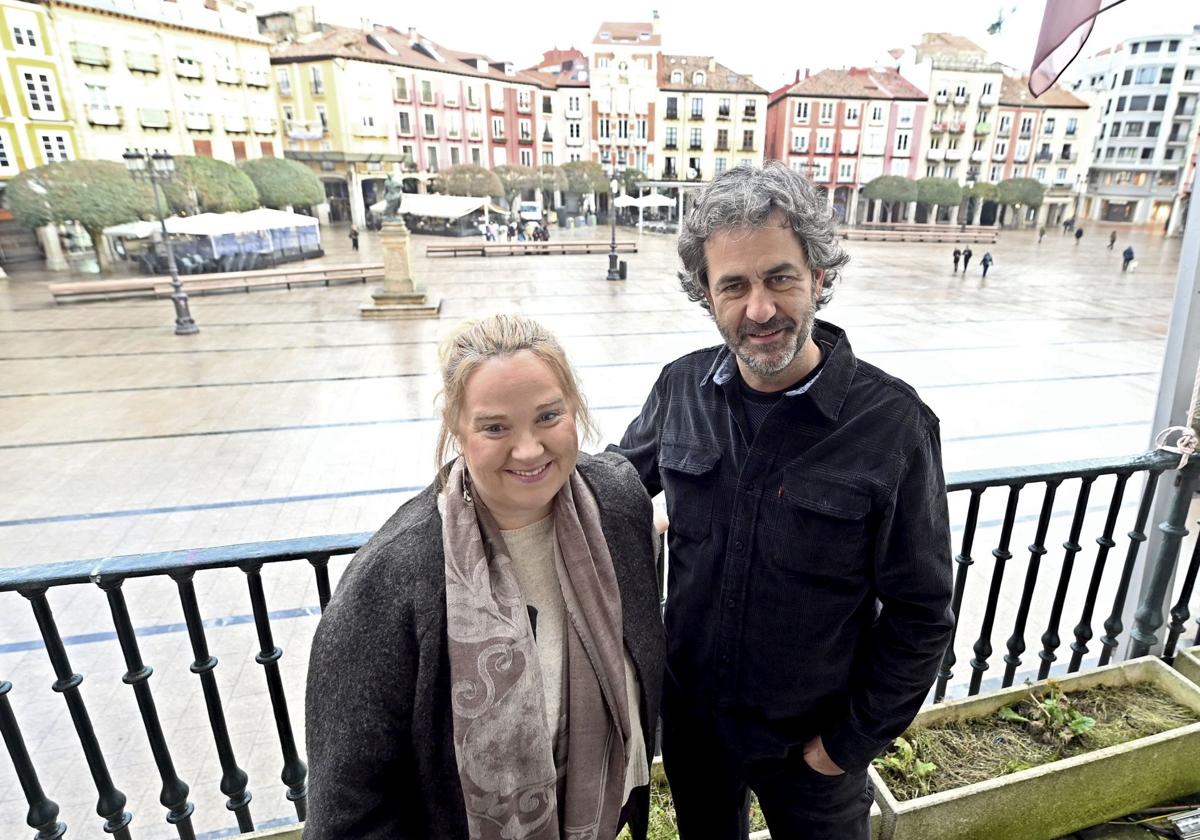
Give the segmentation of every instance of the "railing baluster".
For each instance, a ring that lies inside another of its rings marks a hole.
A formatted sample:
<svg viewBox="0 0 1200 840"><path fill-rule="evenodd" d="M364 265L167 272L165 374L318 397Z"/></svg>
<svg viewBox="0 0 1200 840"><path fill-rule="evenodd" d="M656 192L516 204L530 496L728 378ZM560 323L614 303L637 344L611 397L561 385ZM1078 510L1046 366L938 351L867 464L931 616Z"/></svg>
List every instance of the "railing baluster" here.
<svg viewBox="0 0 1200 840"><path fill-rule="evenodd" d="M1056 651L1061 642L1059 630L1065 599L1072 575L1075 557L1082 548L1079 541L1087 509L1091 488L1096 478L1087 477L1082 479L1068 540L1062 545L1065 550L1064 560L1046 632L1042 635L1043 648L1039 655L1041 662L1038 679L1041 680L1047 677L1056 658Z"/></svg>
<svg viewBox="0 0 1200 840"><path fill-rule="evenodd" d="M974 562L971 557L981 498L985 488L976 488L971 490L967 516L959 553L955 558L957 569L952 604L954 623L950 640L947 646L935 691L934 702L940 702L944 699L947 686L953 675L952 669L956 661L954 647L969 568Z"/></svg>
<svg viewBox="0 0 1200 840"><path fill-rule="evenodd" d="M306 815L306 788L307 766L299 757L292 728L278 663L282 655L282 650L274 644L261 576L262 563L258 560L240 564L247 577L256 627L261 649L255 660L264 667L284 760L281 779L289 788L287 798L294 803L299 821L304 822Z"/></svg>
<svg viewBox="0 0 1200 840"><path fill-rule="evenodd" d="M1116 475L1116 482L1102 535L1096 541L1098 545L1097 555L1079 622L1074 629L1075 641L1071 644L1072 656L1068 669L1069 674L1078 671L1088 650L1088 643L1094 634L1091 624L1094 609L1109 552L1116 544L1112 537L1120 510L1126 485L1130 477L1128 472Z"/></svg>
<svg viewBox="0 0 1200 840"><path fill-rule="evenodd" d="M133 689L155 762L162 781L159 802L168 809L167 822L175 827L181 840L196 840L191 820L195 806L188 800L189 786L178 777L162 728L149 682L154 669L144 664L122 587L124 579L119 577L101 578L95 581L106 594L113 617L115 627L127 668L123 681Z"/></svg>
<svg viewBox="0 0 1200 840"><path fill-rule="evenodd" d="M1176 567L1183 537L1189 533L1185 525L1188 510L1197 484L1197 464L1193 463L1178 472L1174 494L1169 508L1167 520L1158 525L1164 536L1160 542L1150 573L1150 585L1135 614L1134 625L1130 632L1131 640L1129 656L1133 658L1147 655L1157 642L1157 632L1164 622L1162 606L1168 596L1167 589Z"/></svg>
<svg viewBox="0 0 1200 840"><path fill-rule="evenodd" d="M67 653L47 599L45 588L22 589L20 593L30 601L49 657L57 678L52 688L64 697L98 793L96 813L105 819L104 831L119 840L130 840L129 826L133 815L125 810L126 795L114 786L79 687L84 677L72 670Z"/></svg>
<svg viewBox="0 0 1200 840"><path fill-rule="evenodd" d="M331 597L331 588L329 576L328 565L330 558L330 554L318 554L308 558L309 562L314 568L318 589L320 609L324 611Z"/></svg>
<svg viewBox="0 0 1200 840"><path fill-rule="evenodd" d="M1017 669L1021 662L1021 654L1025 649L1024 633L1040 567L1040 558L1046 554L1045 540L1053 510L1053 504L1057 489L1061 480L1053 479L1047 481L1035 536L1035 541L1028 547L1030 558L1013 632L1007 642L1008 653L1003 657L1006 664L1002 687L1011 686Z"/></svg>
<svg viewBox="0 0 1200 840"><path fill-rule="evenodd" d="M995 562L992 574L989 596L979 637L973 648L975 655L970 664L972 671L968 695L974 695L979 692L984 671L988 669L988 658L992 652L991 637L1006 563L1012 556L1009 547L1016 516L1017 505L1023 485L1014 484L1009 487L1009 494L999 544L992 552Z"/></svg>
<svg viewBox="0 0 1200 840"><path fill-rule="evenodd" d="M57 803L46 797L30 757L7 695L12 690L12 683L0 680L0 734L3 738L29 807L26 819L27 825L37 830L34 840L58 840L64 836L67 830L65 823L58 821L59 807Z"/></svg>
<svg viewBox="0 0 1200 840"><path fill-rule="evenodd" d="M1168 636L1162 656L1170 662L1174 659L1176 645L1186 626L1186 622L1190 615L1189 603L1194 591L1198 573L1200 569L1200 538L1194 544L1191 559L1183 581L1179 599L1170 612L1171 618Z"/></svg>
<svg viewBox="0 0 1200 840"><path fill-rule="evenodd" d="M1162 473L1162 469L1152 469L1147 472L1146 482L1133 528L1127 534L1130 541L1110 616L1104 621L1105 635L1101 637L1102 648L1099 661L1100 666L1108 664L1119 643L1119 638L1123 629L1122 614L1127 596L1133 568L1142 543L1147 540L1145 528L1153 502L1159 479Z"/></svg>
<svg viewBox="0 0 1200 840"><path fill-rule="evenodd" d="M255 828L249 806L253 795L247 791L248 774L237 764L214 671L218 663L218 659L210 654L193 581L194 571L183 567L170 573L177 584L194 658L190 670L200 678L208 715L222 771L220 789L227 798L226 807L235 814L241 833L253 832Z"/></svg>

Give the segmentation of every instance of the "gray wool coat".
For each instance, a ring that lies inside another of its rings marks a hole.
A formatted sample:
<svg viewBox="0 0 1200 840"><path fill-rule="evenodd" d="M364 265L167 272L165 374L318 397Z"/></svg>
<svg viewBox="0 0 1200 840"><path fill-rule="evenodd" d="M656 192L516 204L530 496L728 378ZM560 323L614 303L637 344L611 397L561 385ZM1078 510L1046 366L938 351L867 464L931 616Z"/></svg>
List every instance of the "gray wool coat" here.
<svg viewBox="0 0 1200 840"><path fill-rule="evenodd" d="M310 775L305 840L402 840L468 840L468 830L454 751L447 648L444 555L436 483L398 509L352 560L320 621L313 643L306 694L306 736ZM577 468L597 499L622 599L624 639L642 687L641 718L647 747L653 747L666 649L656 577L651 503L630 463L612 452L591 456L580 453ZM626 811L635 838L645 838L649 799L646 787L634 791Z"/></svg>

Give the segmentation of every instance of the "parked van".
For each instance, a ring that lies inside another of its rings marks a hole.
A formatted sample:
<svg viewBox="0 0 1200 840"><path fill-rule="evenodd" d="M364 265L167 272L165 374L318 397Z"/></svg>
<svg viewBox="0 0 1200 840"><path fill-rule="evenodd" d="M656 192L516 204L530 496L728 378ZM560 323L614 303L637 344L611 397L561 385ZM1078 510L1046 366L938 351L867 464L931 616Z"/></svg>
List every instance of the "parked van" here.
<svg viewBox="0 0 1200 840"><path fill-rule="evenodd" d="M523 201L518 204L518 210L519 216L522 221L528 221L541 222L543 217L543 213L539 202L533 201Z"/></svg>

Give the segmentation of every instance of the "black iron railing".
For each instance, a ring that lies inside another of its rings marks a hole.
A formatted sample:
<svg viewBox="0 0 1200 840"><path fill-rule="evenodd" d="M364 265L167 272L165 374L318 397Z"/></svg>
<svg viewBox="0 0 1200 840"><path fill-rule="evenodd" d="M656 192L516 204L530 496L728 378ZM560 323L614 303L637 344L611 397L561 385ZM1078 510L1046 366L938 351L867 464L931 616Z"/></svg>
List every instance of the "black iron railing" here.
<svg viewBox="0 0 1200 840"><path fill-rule="evenodd" d="M1011 633L1005 643L1003 686L1011 685L1022 667L1029 632L1035 598L1049 609L1037 656L1037 675L1044 678L1061 656L1061 625L1077 567L1082 567L1085 524L1094 490L1107 492L1105 511L1071 644L1068 672L1078 671L1089 657L1096 610L1109 607L1097 659L1103 665L1117 656L1132 578L1156 493L1166 486L1162 474L1173 473L1171 513L1160 526L1165 538L1145 569L1150 586L1129 632L1129 655L1143 655L1156 646L1167 617L1161 613L1181 550L1189 502L1196 487L1200 461L1176 472L1177 455L1155 452L1133 457L951 475L947 488L953 511L965 501L965 510L951 519L959 538L954 587L955 631L975 633L967 694L979 693L990 664L1005 574L1014 556L1012 544L1021 499L1039 492L1035 531ZM240 569L248 589L259 648L254 660L263 667L281 750L281 775L298 819L305 818L307 768L296 740L280 671L283 650L275 643L261 573L265 565L302 560L313 568L321 610L330 599L329 558L351 556L370 534L351 534L0 570L0 601L10 610L17 594L29 601L56 678L51 689L63 695L95 787L104 831L121 840L130 838L126 795L114 783L79 688L84 676L74 671L46 595L51 588L92 584L105 593L126 669L123 680L133 691L162 786L160 800L181 840L195 838L188 785L176 771L151 689L152 668L143 661L122 586L133 578L170 578L176 585L193 658L221 768L220 790L242 833L253 831L248 775L237 762L216 677L217 660L210 652L193 578L220 569ZM12 684L0 681L0 729L28 803L27 821L40 840L64 836L58 805L44 792L11 707ZM1070 488L1074 494L1062 564L1052 591L1038 579L1058 498ZM1163 656L1170 659L1185 632L1200 562L1200 540L1179 583L1179 597L1169 612ZM963 612L977 535L998 527L984 609ZM1098 603L1111 551L1123 545L1114 533L1134 477L1144 477L1111 604ZM937 679L932 699L944 700L956 660L952 640ZM1004 499L1000 520L981 524L981 511Z"/></svg>

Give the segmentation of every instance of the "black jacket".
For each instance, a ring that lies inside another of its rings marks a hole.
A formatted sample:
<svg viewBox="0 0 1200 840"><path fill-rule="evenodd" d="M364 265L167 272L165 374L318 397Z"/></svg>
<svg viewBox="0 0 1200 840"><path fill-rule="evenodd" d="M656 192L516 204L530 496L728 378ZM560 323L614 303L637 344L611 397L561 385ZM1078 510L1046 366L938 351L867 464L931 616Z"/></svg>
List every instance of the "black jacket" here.
<svg viewBox="0 0 1200 840"><path fill-rule="evenodd" d="M437 488L435 484L402 506L357 554L348 567L316 630L311 657L306 698L306 739L310 769L305 840L404 840L467 840L468 832L454 750L447 646L442 521L437 509ZM597 498L622 600L625 643L642 687L641 716L648 754L652 752L660 699L665 646L656 578L651 504L631 466L621 456L580 454L577 468ZM635 838L645 838L648 813L648 788L632 793L636 800L631 826Z"/></svg>

